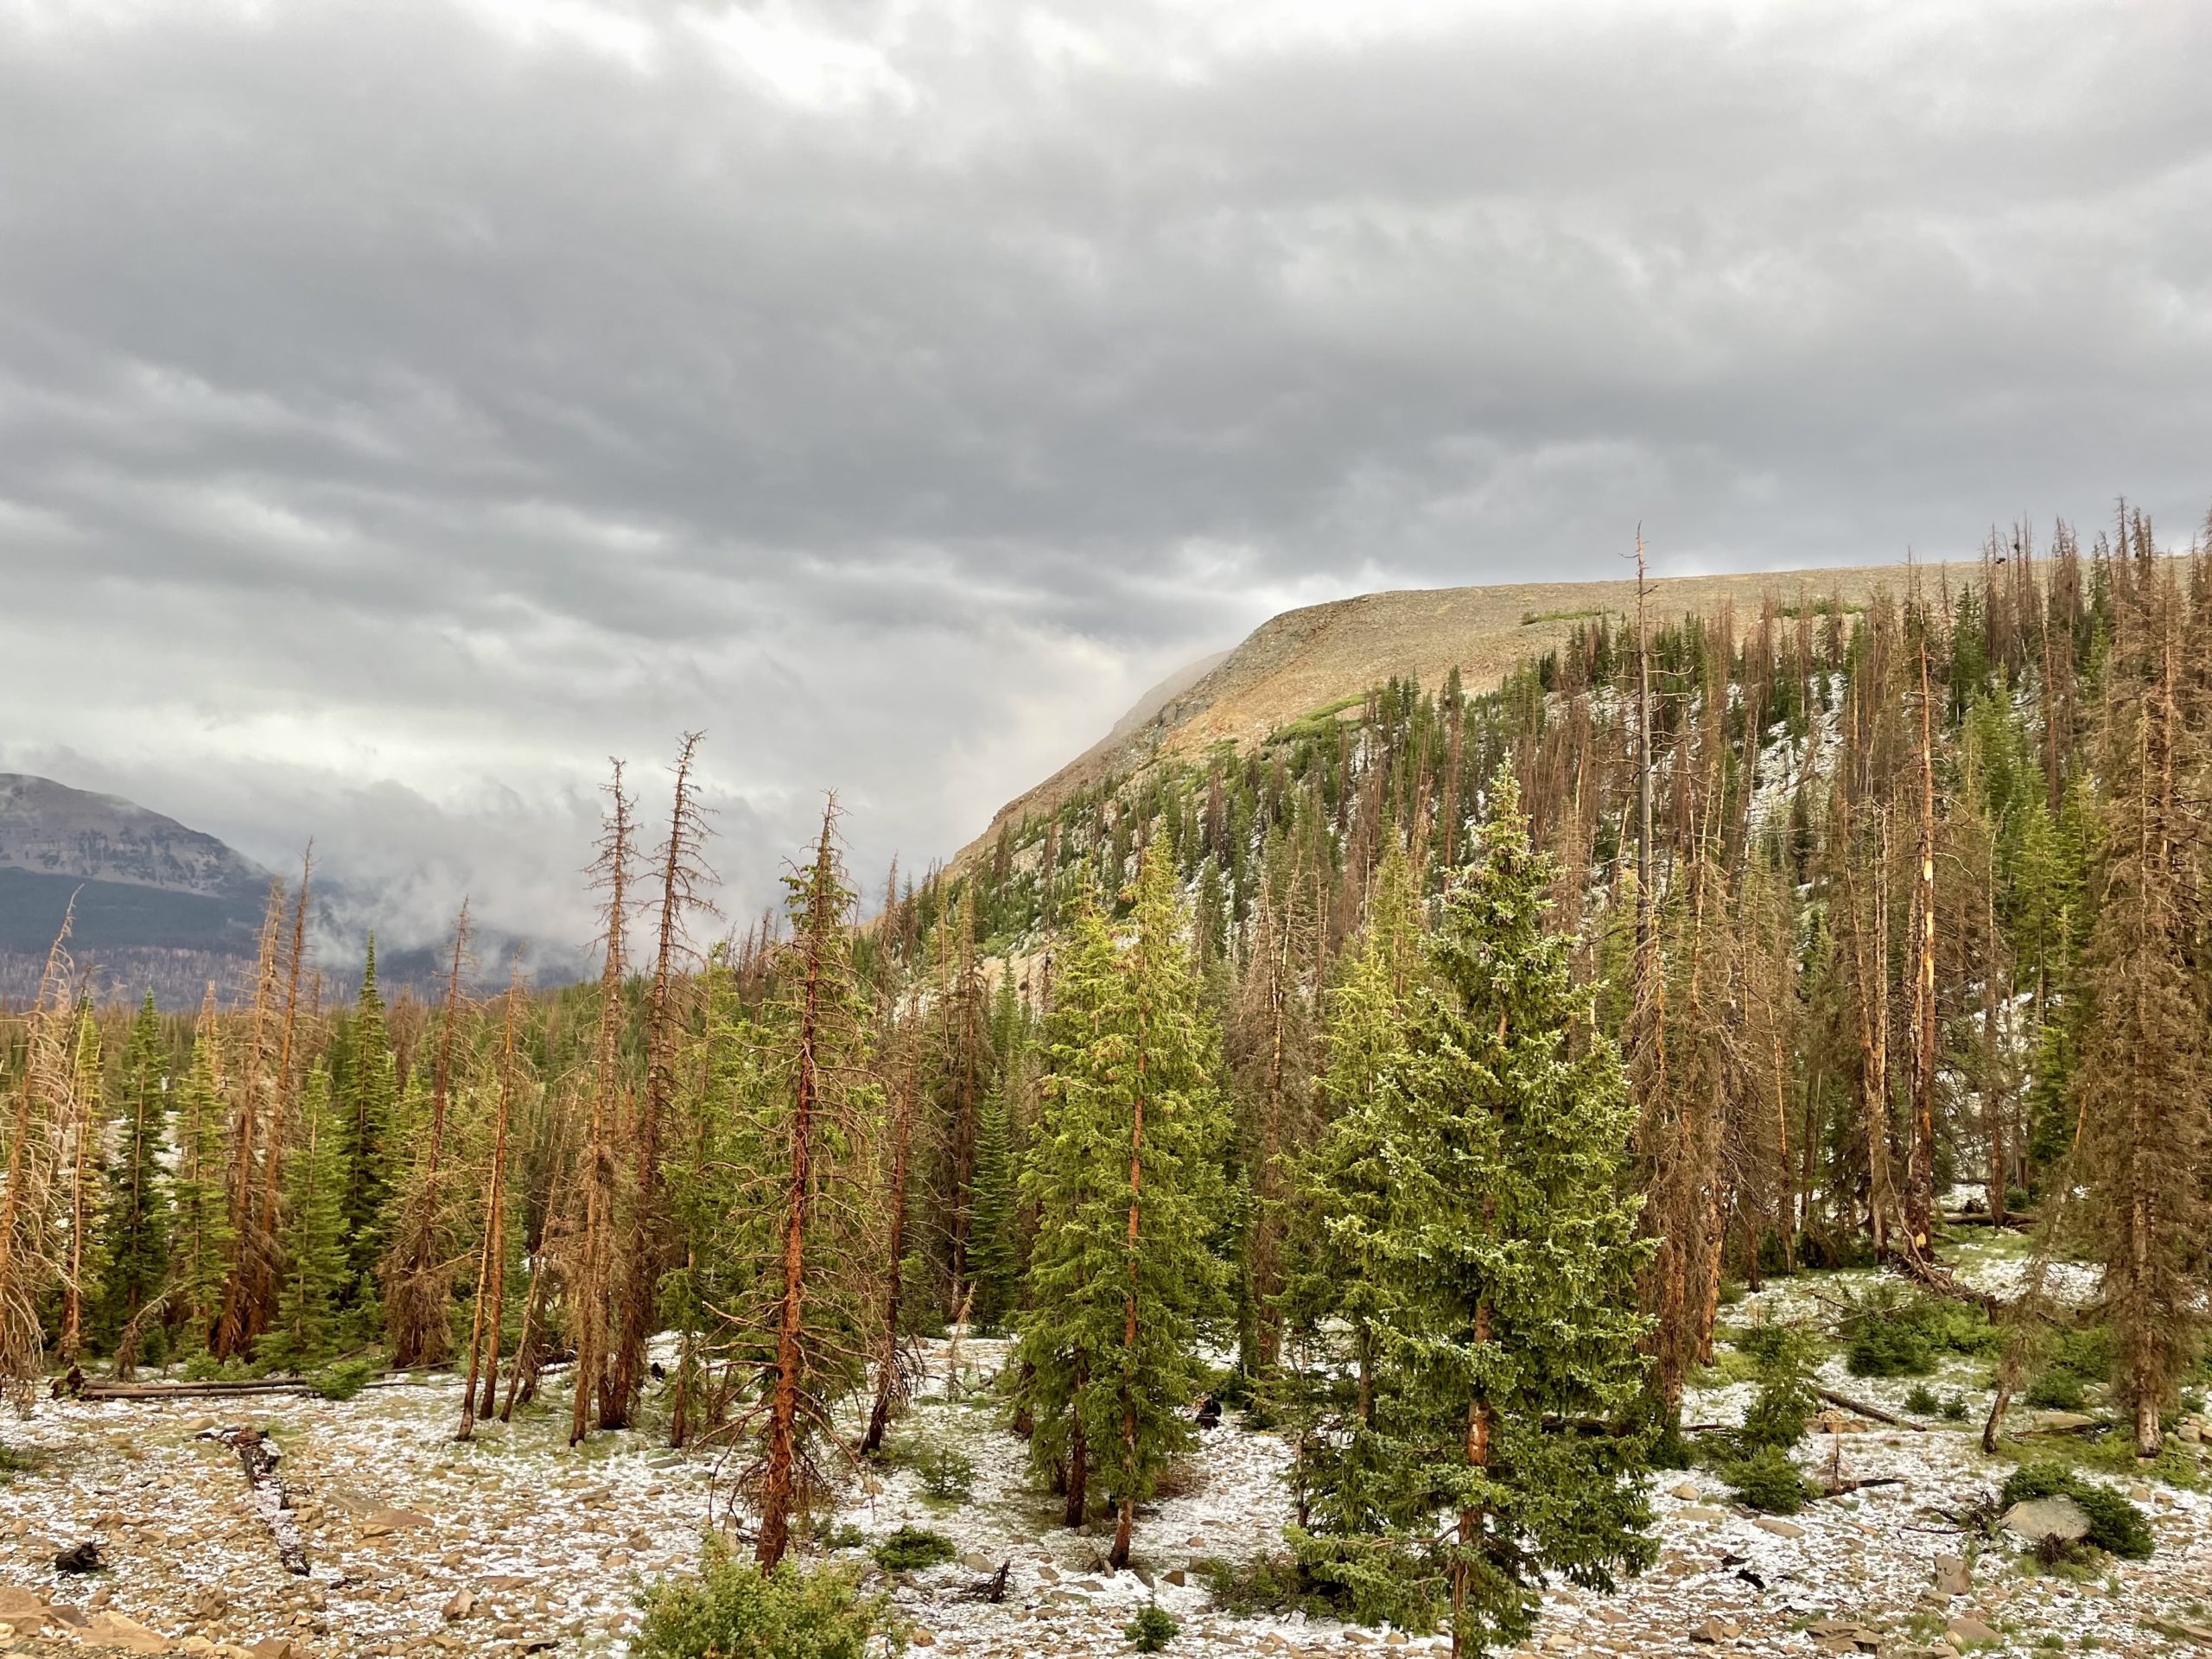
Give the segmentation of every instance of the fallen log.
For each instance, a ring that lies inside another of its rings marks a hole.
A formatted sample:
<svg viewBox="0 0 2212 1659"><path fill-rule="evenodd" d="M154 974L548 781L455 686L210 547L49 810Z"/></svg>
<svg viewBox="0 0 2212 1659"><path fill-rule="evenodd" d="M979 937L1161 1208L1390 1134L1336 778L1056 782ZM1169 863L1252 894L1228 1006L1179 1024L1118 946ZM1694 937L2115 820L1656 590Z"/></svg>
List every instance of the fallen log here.
<svg viewBox="0 0 2212 1659"><path fill-rule="evenodd" d="M76 1389L77 1397L92 1402L240 1397L270 1394L316 1393L315 1385L303 1377L242 1381L200 1381L163 1382L132 1382L86 1379Z"/></svg>
<svg viewBox="0 0 2212 1659"><path fill-rule="evenodd" d="M310 1570L304 1548L283 1480L276 1473L281 1450L258 1429L239 1427L204 1430L198 1438L217 1440L235 1448L250 1488L252 1503L269 1528L281 1562L294 1575L305 1577Z"/></svg>
<svg viewBox="0 0 2212 1659"><path fill-rule="evenodd" d="M1915 1432L1926 1432L1925 1426L1916 1423L1877 1406L1824 1388L1817 1388L1814 1390L1819 1398L1859 1415L1894 1427Z"/></svg>
<svg viewBox="0 0 2212 1659"><path fill-rule="evenodd" d="M264 1395L314 1395L322 1392L319 1383L307 1377L283 1377L235 1381L213 1380L137 1382L88 1378L77 1387L73 1396L90 1402L116 1402L183 1400L203 1398L249 1397ZM361 1385L365 1388L404 1386L410 1379L406 1374L372 1377Z"/></svg>

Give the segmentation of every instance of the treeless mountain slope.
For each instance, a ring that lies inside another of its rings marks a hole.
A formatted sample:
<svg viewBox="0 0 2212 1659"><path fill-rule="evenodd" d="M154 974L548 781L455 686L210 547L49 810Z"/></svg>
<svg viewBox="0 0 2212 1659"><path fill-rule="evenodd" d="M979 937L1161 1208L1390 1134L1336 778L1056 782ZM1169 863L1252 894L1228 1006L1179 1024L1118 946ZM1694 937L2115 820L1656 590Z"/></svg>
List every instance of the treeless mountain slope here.
<svg viewBox="0 0 2212 1659"><path fill-rule="evenodd" d="M1232 651L1171 676L1120 721L1108 737L998 811L984 835L963 850L956 864L988 847L1001 823L1045 810L1071 794L1158 758L1194 754L1224 739L1244 744L1325 705L1397 676L1411 674L1433 687L1456 664L1469 691L1494 690L1517 664L1569 635L1576 621L1599 613L1633 615L1637 586L1631 578L1604 582L1530 583L1381 593L1289 611L1266 622ZM1747 622L1769 594L1783 606L1836 599L1847 606L1864 603L1878 588L1903 594L1914 573L1904 564L1663 579L1653 582L1652 624L1690 613L1712 615L1731 601ZM1926 582L1956 582L1979 566L1920 566L1918 575Z"/></svg>

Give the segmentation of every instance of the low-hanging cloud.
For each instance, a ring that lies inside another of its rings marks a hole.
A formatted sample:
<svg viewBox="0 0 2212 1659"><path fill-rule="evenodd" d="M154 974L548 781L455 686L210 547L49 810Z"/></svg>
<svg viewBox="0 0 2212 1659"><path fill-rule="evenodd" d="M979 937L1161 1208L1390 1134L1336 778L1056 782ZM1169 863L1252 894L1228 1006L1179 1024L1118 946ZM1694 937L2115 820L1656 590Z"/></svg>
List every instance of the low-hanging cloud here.
<svg viewBox="0 0 2212 1659"><path fill-rule="evenodd" d="M733 915L757 909L833 786L863 876L944 856L1174 663L1221 646L1280 607L1379 586L1606 574L1638 518L1675 570L1966 553L1993 517L2104 516L2124 488L2184 537L2212 493L2212 132L2193 70L2212 54L2212 14L2195 6L1376 4L676 3L676 0L395 0L383 6L0 0L0 645L10 684L0 764L130 795L278 863L312 833L331 869L385 890L401 930L430 937L464 890L490 926L565 940L590 931L582 883L607 756L628 756L652 830L677 733L700 727Z"/></svg>

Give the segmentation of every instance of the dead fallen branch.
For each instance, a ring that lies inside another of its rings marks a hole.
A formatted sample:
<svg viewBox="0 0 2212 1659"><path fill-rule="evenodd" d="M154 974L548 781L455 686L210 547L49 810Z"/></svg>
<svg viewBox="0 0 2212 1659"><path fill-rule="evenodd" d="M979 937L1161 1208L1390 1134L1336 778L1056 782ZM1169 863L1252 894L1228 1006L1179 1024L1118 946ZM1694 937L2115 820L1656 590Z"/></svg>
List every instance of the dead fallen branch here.
<svg viewBox="0 0 2212 1659"><path fill-rule="evenodd" d="M250 1489L253 1506L269 1528L283 1565L293 1574L304 1577L310 1572L305 1549L283 1481L276 1472L282 1452L259 1429L239 1427L205 1430L199 1438L218 1440L236 1449Z"/></svg>
<svg viewBox="0 0 2212 1659"><path fill-rule="evenodd" d="M1819 1398L1860 1416L1891 1426L1915 1432L1926 1432L1924 1427L1872 1404L1821 1387L1815 1390Z"/></svg>

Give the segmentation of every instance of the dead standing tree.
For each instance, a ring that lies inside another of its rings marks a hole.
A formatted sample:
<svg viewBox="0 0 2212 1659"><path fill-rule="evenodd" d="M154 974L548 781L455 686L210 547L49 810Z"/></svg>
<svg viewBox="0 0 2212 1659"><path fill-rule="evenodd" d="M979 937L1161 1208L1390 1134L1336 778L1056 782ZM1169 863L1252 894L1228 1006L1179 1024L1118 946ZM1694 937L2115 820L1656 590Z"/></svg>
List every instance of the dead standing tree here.
<svg viewBox="0 0 2212 1659"><path fill-rule="evenodd" d="M506 1263L505 1226L508 1151L512 1111L523 1080L517 1035L524 999L519 947L513 954L508 991L504 1000L500 1063L486 1192L484 1233L474 1298L474 1312L458 1440L470 1440L477 1417L493 1414L501 1344Z"/></svg>
<svg viewBox="0 0 2212 1659"><path fill-rule="evenodd" d="M699 888L715 879L702 858L707 831L706 816L696 798L692 769L701 732L683 734L676 766L669 834L662 849L655 962L647 1007L645 1078L629 1135L631 1206L620 1271L620 1306L601 1404L600 1427L620 1427L627 1423L642 1385L669 1246L661 1197L660 1142L671 1126L677 1100L679 1039L696 955L686 921L692 913L718 914Z"/></svg>
<svg viewBox="0 0 2212 1659"><path fill-rule="evenodd" d="M569 1322L577 1357L570 1430L571 1445L582 1440L590 1430L595 1398L602 1423L608 1414L605 1395L612 1343L613 1244L622 1192L615 1129L622 1109L621 1039L625 1020L626 937L630 914L632 798L623 791L623 763L614 760L603 828L593 870L594 888L603 895L601 915L603 959L587 1130L580 1160L581 1224L571 1232L565 1280Z"/></svg>
<svg viewBox="0 0 2212 1659"><path fill-rule="evenodd" d="M73 924L73 894L44 967L37 997L30 1010L22 1066L15 1080L13 1108L7 1122L4 1189L0 1189L0 1386L18 1395L26 1394L41 1367L44 1346L39 1306L58 1272L52 1206L61 1150L60 1136L70 1083L71 1055L68 1043L73 966L66 947Z"/></svg>
<svg viewBox="0 0 2212 1659"><path fill-rule="evenodd" d="M763 1566L775 1566L790 1548L793 1516L804 1510L818 1481L814 1448L836 1436L833 1412L866 1377L871 1340L870 1206L855 1200L866 1196L874 1082L865 1072L868 1011L854 985L848 924L852 899L836 850L835 798L826 807L812 863L787 875L794 937L785 950L777 1034L788 1069L758 1120L758 1200L773 1206L772 1236L762 1279L766 1304L739 1335L760 1378L756 1402L732 1420L729 1432L758 1437L760 1453L740 1483L759 1517L755 1556Z"/></svg>
<svg viewBox="0 0 2212 1659"><path fill-rule="evenodd" d="M392 1366L401 1370L442 1363L451 1354L450 1302L456 1262L447 1255L446 1147L453 1095L454 1050L466 1003L461 989L464 969L468 964L469 913L465 899L456 921L442 1002L441 1028L433 1068L429 1118L416 1156L416 1166L385 1265L387 1335Z"/></svg>

